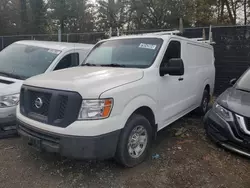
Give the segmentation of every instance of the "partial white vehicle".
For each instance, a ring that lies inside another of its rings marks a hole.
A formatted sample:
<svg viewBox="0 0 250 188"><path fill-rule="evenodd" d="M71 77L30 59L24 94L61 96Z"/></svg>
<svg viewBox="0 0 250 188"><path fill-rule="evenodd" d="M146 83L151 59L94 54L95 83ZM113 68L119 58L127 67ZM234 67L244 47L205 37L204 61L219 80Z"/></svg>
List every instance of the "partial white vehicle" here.
<svg viewBox="0 0 250 188"><path fill-rule="evenodd" d="M156 137L157 132L188 113L196 109L203 115L206 111L210 97L213 93L215 77L214 54L213 47L207 43L189 39L169 33L157 33L138 36L128 36L108 39L97 43L85 60L83 66L69 69L34 77L25 81L21 89L20 104L17 110L18 126L18 133L28 140L29 144L43 151L59 153L64 156L82 159L103 159L115 157L123 166L132 167L142 162L148 154L152 141Z"/></svg>
<svg viewBox="0 0 250 188"><path fill-rule="evenodd" d="M16 107L19 101L19 96L20 90L24 80L36 75L66 68L79 66L80 62L81 64L88 53L94 45L86 44L62 43L56 42L34 41L20 41L12 44L0 52L0 137L8 136L16 132Z"/></svg>

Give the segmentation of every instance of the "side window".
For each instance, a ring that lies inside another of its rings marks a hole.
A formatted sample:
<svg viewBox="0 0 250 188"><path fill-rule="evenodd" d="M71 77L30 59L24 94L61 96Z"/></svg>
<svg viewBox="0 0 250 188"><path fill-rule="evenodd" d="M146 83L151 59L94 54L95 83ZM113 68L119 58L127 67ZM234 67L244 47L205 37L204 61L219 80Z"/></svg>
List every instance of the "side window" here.
<svg viewBox="0 0 250 188"><path fill-rule="evenodd" d="M79 53L73 53L69 54L62 58L55 68L54 70L58 70L67 68L74 67L79 65Z"/></svg>
<svg viewBox="0 0 250 188"><path fill-rule="evenodd" d="M162 67L168 66L167 65L170 59L175 58L181 58L181 43L178 41L171 41L169 44L167 49L163 58L163 60L161 64L161 68Z"/></svg>

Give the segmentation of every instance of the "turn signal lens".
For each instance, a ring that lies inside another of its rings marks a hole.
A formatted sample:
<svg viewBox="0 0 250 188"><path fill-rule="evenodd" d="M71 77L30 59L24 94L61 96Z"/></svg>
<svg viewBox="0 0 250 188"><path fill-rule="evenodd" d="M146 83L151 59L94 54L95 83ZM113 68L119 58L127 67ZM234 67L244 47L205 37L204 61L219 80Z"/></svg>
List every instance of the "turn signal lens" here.
<svg viewBox="0 0 250 188"><path fill-rule="evenodd" d="M103 114L102 112L102 117L105 118L109 116L112 108L112 100L110 99L106 99L104 103Z"/></svg>

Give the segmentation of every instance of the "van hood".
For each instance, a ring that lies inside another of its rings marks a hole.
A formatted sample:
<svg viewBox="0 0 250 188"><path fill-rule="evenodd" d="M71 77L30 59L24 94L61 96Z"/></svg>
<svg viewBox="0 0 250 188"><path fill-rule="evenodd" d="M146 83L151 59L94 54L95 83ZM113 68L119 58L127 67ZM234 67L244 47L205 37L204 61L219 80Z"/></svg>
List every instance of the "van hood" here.
<svg viewBox="0 0 250 188"><path fill-rule="evenodd" d="M19 80L6 77L0 76L0 96L15 94L20 93L20 89L23 83L23 80Z"/></svg>
<svg viewBox="0 0 250 188"><path fill-rule="evenodd" d="M98 98L104 92L111 89L139 80L143 77L143 70L134 68L127 68L105 67L77 67L73 68L57 71L33 77L25 81L24 85L27 85L44 88L55 89L60 90L73 91L77 92L82 95L83 98Z"/></svg>
<svg viewBox="0 0 250 188"><path fill-rule="evenodd" d="M250 117L250 110L249 112L250 104L250 93L245 91L237 90L237 89L233 87L228 89L218 97L217 102L221 105L229 110L234 112L240 115L242 115L246 117Z"/></svg>

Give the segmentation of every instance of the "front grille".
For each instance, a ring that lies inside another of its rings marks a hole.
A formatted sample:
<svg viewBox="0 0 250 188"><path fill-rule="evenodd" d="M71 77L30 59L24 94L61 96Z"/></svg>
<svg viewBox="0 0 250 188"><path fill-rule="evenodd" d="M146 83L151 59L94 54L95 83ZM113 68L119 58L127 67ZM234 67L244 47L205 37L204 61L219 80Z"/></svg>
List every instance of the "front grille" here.
<svg viewBox="0 0 250 188"><path fill-rule="evenodd" d="M245 118L246 129L247 128L250 132L250 118Z"/></svg>
<svg viewBox="0 0 250 188"><path fill-rule="evenodd" d="M68 101L68 97L67 96L59 95L59 99L60 103L59 106L59 110L58 117L56 117L60 120L61 118L62 120L65 115L65 111Z"/></svg>
<svg viewBox="0 0 250 188"><path fill-rule="evenodd" d="M244 141L250 142L250 135L248 135L241 129L239 124L236 119L236 116L234 115L235 122L231 126L234 133L234 136L241 140L246 140Z"/></svg>
<svg viewBox="0 0 250 188"><path fill-rule="evenodd" d="M49 89L32 87L28 86L23 86L21 90L20 99L20 110L23 115L34 120L51 125L62 127L65 127L72 123L77 119L81 104L82 98L78 93L74 92L65 91Z"/></svg>
<svg viewBox="0 0 250 188"><path fill-rule="evenodd" d="M38 92L30 90L28 91L29 93L30 99L31 101L30 106L31 104L30 108L32 112L45 116L48 116L49 110L49 106L52 94L51 93L39 92ZM36 98L37 100L38 98L42 98L41 99L43 102L43 104L41 108L37 108L35 105Z"/></svg>

